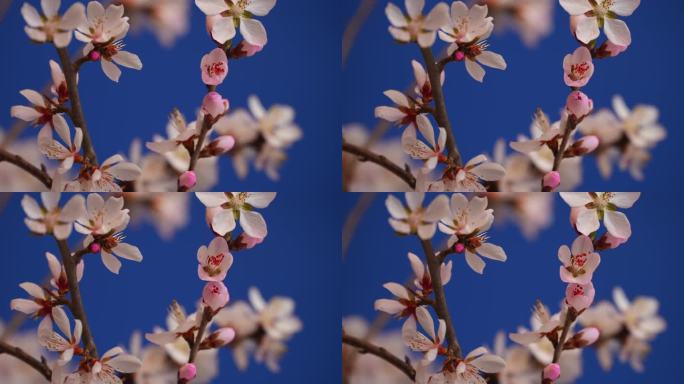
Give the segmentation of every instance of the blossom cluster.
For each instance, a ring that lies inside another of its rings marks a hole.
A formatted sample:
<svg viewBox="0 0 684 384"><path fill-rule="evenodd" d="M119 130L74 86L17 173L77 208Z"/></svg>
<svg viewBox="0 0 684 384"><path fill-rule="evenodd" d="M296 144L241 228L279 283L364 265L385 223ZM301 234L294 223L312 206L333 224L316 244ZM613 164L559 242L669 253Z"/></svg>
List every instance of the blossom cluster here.
<svg viewBox="0 0 684 384"><path fill-rule="evenodd" d="M476 80L482 81L485 74L482 65L500 69L506 69L506 62L502 56L489 50L488 39L494 29L494 17L510 23L510 15L516 15L513 22L530 44L548 31L553 4L547 0L491 0L478 2L470 7L460 1L438 3L431 9L424 9L425 1L407 0L405 11L390 2L385 9L391 36L401 44L417 44L423 57L423 65L414 59L411 63L416 85L404 91L391 89L384 92L393 104L375 108L375 117L404 129L399 142L378 143L385 129L377 128L369 138L356 127L352 138L349 127L344 128L343 143L358 147L354 152L343 146L348 158L343 163L346 189L358 191L378 190L453 191L471 192L502 191L514 192L573 190L582 182L582 159L590 154L596 157L602 177L609 178L615 164L640 181L643 177L643 169L651 158L650 151L666 137L666 131L658 121L658 108L642 104L630 109L619 94L613 98L614 113L605 109L595 112L593 101L583 90L595 73L598 60L614 57L625 51L631 43L630 29L619 17L629 16L639 7L640 1L601 2L586 0L561 0L560 4L571 16L571 30L580 46L564 58L562 65L564 82L570 89L558 120L554 122L541 108L535 112L529 137L521 135L509 145L516 152L507 154L504 142L498 141L491 156L481 153L470 160L462 159L449 120L444 95L446 67L451 63L465 62L466 71ZM432 47L438 39L446 43L443 57L433 58ZM600 42L600 27L605 31L606 41ZM383 155L381 159L368 157L365 153ZM375 165L361 164L370 161Z"/></svg>
<svg viewBox="0 0 684 384"><path fill-rule="evenodd" d="M423 204L424 193L406 193L406 204L390 194L385 203L390 214L389 225L400 236L415 236L421 245L425 260L413 252L407 252L412 275L405 283L391 282L383 284L392 297L375 299L374 309L404 322L400 333L383 332L377 320L371 329L362 319L350 317L343 320L343 376L350 382L404 382L457 384L494 382L507 383L573 383L582 375L582 351L590 347L596 350L600 365L608 371L616 357L642 372L651 342L666 329L666 322L658 313L659 304L656 298L642 296L630 301L619 286L613 290L613 303L606 301L595 303L596 291L594 285L603 252L624 246L632 235L631 224L622 210L632 207L640 197L639 193L616 192L560 193L561 198L571 207L571 223L577 235L571 244L560 246L557 255L560 264L557 277L567 286L560 310L554 314L540 300L535 303L530 328L522 327L507 335L515 344L507 346L504 332L497 334L492 350L481 346L466 355L455 336L448 304L454 290L452 275L454 260L447 260L451 255L465 253L466 263L474 270L481 273L484 266L481 256L505 262L506 256L502 248L490 244L485 233L491 226L494 214L492 206L497 210L518 199L494 192L468 199L463 194L437 195L427 204ZM432 245L437 229L450 236L444 249L433 249ZM529 194L530 201L550 194ZM376 356L367 359L359 351ZM458 312L458 317L467 316L467 312Z"/></svg>
<svg viewBox="0 0 684 384"><path fill-rule="evenodd" d="M132 142L128 156L116 153L100 163L83 113L84 103L78 89L80 67L98 61L105 75L114 82L120 81L121 66L141 70L143 64L137 55L124 50L124 42L133 21L139 24L151 23L163 42L168 44L187 29L189 8L186 0L173 0L158 2L131 0L105 5L97 1L90 1L86 6L79 2L72 4L63 14L59 14L60 0L41 1L41 11L25 2L20 11L26 23L25 32L33 42L55 45L60 61L48 61L52 77L48 93L25 89L20 92L30 104L11 106L11 116L41 128L36 143L43 158L32 160L21 154L2 154L2 160L12 163L21 171L40 180L42 189L74 192L83 191L106 192L139 191L186 191L192 188L209 191L219 180L218 161L220 156L230 157L238 177L245 178L252 164L273 180L279 179L279 169L287 157L286 150L303 137L301 130L294 121L295 113L292 107L277 104L266 109L256 95L248 98L248 109L230 110L229 102L215 90L228 75L228 61L254 56L267 44L266 30L256 16L266 16L275 5L276 1L196 1L196 6L206 15L209 35L215 48L204 56L200 63L201 80L208 87L195 121L188 123L177 109L172 110L165 137L156 135L146 146L151 152L144 154L138 138ZM72 61L67 49L73 38L85 44ZM57 167L42 165L44 158L57 162ZM17 190L21 184L20 180L6 187ZM242 40L237 39L238 26Z"/></svg>
<svg viewBox="0 0 684 384"><path fill-rule="evenodd" d="M196 257L198 278L205 283L196 312L189 314L175 300L170 307L166 329L156 328L144 337L153 344L143 346L140 333L134 333L129 348L114 347L99 356L81 300L83 290L80 284L85 274L85 265L91 254L99 254L105 268L115 274L121 273L122 259L141 262L143 257L138 247L123 241L132 216L146 215L137 204L161 201L153 196L130 193L122 196L74 195L60 205L60 194L55 192L41 193L40 201L26 194L20 202L26 215L24 222L33 235L53 237L60 252L56 255L48 251L45 255L51 279L45 283L24 282L19 285L29 296L13 299L9 305L13 309L39 321L36 342L46 350L60 354L56 360L33 360L26 350L8 350L6 344L0 345L0 350L28 362L47 379L59 384L79 382L100 383L146 382L150 377L157 377L164 382L210 382L218 373L218 350L223 347L230 347L238 367L245 370L251 355L274 371L279 370L279 359L287 351L286 342L303 327L294 313L295 304L292 298L277 296L266 301L256 287L249 288L249 302L238 301L229 305L230 295L225 283L236 252L256 248L267 235L266 221L255 209L267 207L275 197L275 193L244 192L206 193L196 195L206 207L207 224L213 237L209 244L199 247ZM74 234L83 235L75 249L70 249L69 243ZM32 375L27 373L19 380L26 380ZM184 195L180 194L162 194L157 196ZM170 198L169 205L178 201ZM162 215L153 220L164 220Z"/></svg>
<svg viewBox="0 0 684 384"><path fill-rule="evenodd" d="M147 340L164 348L171 359L178 365L178 377L185 382L193 380L202 372L203 360L211 359L215 349L230 345L238 367L245 369L249 354L256 347L255 355L258 360L265 361L270 369L277 370L279 359L286 350L285 342L302 328L301 322L294 314L294 303L290 298L278 297L266 302L256 287L249 290L250 305L242 301L228 306L230 294L224 282L234 261L233 252L254 248L263 241L267 234L266 224L262 216L252 209L266 207L275 199L276 193L240 192L221 193L196 193L197 198L206 206L208 224L214 236L208 246L202 245L197 252L197 274L200 280L206 282L202 292L202 298L196 312L187 315L184 308L175 301L170 306L166 330L155 328L154 332L145 334ZM212 324L217 324L218 329L209 334ZM243 232L238 234L236 220L238 220ZM203 372L205 380L209 372Z"/></svg>

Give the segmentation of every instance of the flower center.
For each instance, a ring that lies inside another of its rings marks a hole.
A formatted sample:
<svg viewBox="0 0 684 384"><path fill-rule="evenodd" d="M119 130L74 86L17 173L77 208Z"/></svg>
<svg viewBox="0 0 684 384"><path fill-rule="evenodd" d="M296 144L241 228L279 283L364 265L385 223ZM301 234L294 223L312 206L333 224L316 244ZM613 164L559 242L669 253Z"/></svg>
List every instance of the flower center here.
<svg viewBox="0 0 684 384"><path fill-rule="evenodd" d="M583 63L575 64L571 65L571 67L569 77L573 80L578 80L583 78L589 70L589 64L586 62L581 62Z"/></svg>
<svg viewBox="0 0 684 384"><path fill-rule="evenodd" d="M206 71L209 76L214 77L223 75L226 71L226 70L225 66L223 62L215 62L217 63L212 63L206 66Z"/></svg>
<svg viewBox="0 0 684 384"><path fill-rule="evenodd" d="M583 296L585 292L583 287L579 285L577 285L573 288L572 292L572 295L575 296Z"/></svg>
<svg viewBox="0 0 684 384"><path fill-rule="evenodd" d="M214 267L218 267L222 262L226 256L222 253L219 254L211 256L208 257L208 264Z"/></svg>

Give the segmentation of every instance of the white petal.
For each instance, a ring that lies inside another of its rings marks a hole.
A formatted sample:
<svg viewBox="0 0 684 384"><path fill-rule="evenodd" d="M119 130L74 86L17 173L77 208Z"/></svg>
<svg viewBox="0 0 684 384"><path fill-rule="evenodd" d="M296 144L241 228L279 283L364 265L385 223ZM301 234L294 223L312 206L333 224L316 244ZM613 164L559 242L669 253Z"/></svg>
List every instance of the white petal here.
<svg viewBox="0 0 684 384"><path fill-rule="evenodd" d="M224 236L235 229L236 225L234 217L232 210L223 210L214 215L212 221L211 226L214 232L218 233L219 235Z"/></svg>
<svg viewBox="0 0 684 384"><path fill-rule="evenodd" d="M604 30L608 39L612 42L617 45L624 46L629 46L631 43L631 34L629 29L624 21L618 19L606 18L604 20Z"/></svg>
<svg viewBox="0 0 684 384"><path fill-rule="evenodd" d="M245 40L249 43L253 45L264 46L267 42L267 36L266 31L264 27L260 21L253 19L248 19L242 18L240 24L240 32Z"/></svg>
<svg viewBox="0 0 684 384"><path fill-rule="evenodd" d="M256 208L265 208L274 200L276 196L276 192L252 192L248 194L245 200L247 203Z"/></svg>
<svg viewBox="0 0 684 384"><path fill-rule="evenodd" d="M266 223L261 214L257 212L241 210L240 215L240 224L242 228L249 236L258 238L262 238L266 237L267 233L267 228Z"/></svg>
<svg viewBox="0 0 684 384"><path fill-rule="evenodd" d="M596 210L588 209L580 213L577 219L576 226L578 231L583 234L587 236L599 229L600 225L597 214Z"/></svg>
<svg viewBox="0 0 684 384"><path fill-rule="evenodd" d="M219 42L219 43L223 44L235 37L236 33L234 22L232 18L226 18L222 17L214 21L211 32L212 38Z"/></svg>
<svg viewBox="0 0 684 384"><path fill-rule="evenodd" d="M101 67L106 76L111 80L117 83L119 79L121 74L121 70L114 64L110 61L105 59L101 59L103 60L100 60L101 64Z"/></svg>
<svg viewBox="0 0 684 384"><path fill-rule="evenodd" d="M589 194L585 192L561 192L560 197L571 207L581 207L593 202L593 198Z"/></svg>
<svg viewBox="0 0 684 384"><path fill-rule="evenodd" d="M389 291L395 296L401 299L409 300L409 295L408 291L405 287L400 284L392 282L384 283L383 287Z"/></svg>
<svg viewBox="0 0 684 384"><path fill-rule="evenodd" d="M628 239L631 235L631 226L625 214L621 212L606 210L604 213L604 221L606 228L611 235L624 239Z"/></svg>
<svg viewBox="0 0 684 384"><path fill-rule="evenodd" d="M21 201L21 205L24 211L29 218L34 219L38 219L43 217L42 209L34 198L28 195L24 195Z"/></svg>
<svg viewBox="0 0 684 384"><path fill-rule="evenodd" d="M113 61L118 64L130 68L140 70L142 67L142 63L137 55L126 51L120 51L112 57Z"/></svg>
<svg viewBox="0 0 684 384"><path fill-rule="evenodd" d="M474 366L483 372L488 373L496 373L502 370L506 365L505 361L501 358L495 355L490 354L486 354L477 358L469 363Z"/></svg>
<svg viewBox="0 0 684 384"><path fill-rule="evenodd" d="M195 4L201 11L207 15L212 16L210 15L215 15L228 10L228 6L224 0L195 0Z"/></svg>
<svg viewBox="0 0 684 384"><path fill-rule="evenodd" d="M405 17L403 13L399 7L392 3L388 3L385 9L385 13L391 24L396 27L404 27L408 25Z"/></svg>
<svg viewBox="0 0 684 384"><path fill-rule="evenodd" d="M489 243L485 243L477 248L477 253L485 257L496 260L501 261L506 261L507 257L502 247Z"/></svg>
<svg viewBox="0 0 684 384"><path fill-rule="evenodd" d="M205 206L210 208L215 207L221 206L223 204L228 202L228 198L224 193L220 192L196 192L195 195Z"/></svg>
<svg viewBox="0 0 684 384"><path fill-rule="evenodd" d="M67 11L62 16L60 20L60 29L72 30L76 28L81 25L85 21L86 17L85 12L85 8L83 4L79 2L77 2L67 9Z"/></svg>
<svg viewBox="0 0 684 384"><path fill-rule="evenodd" d="M276 4L276 0L252 0L247 4L246 10L257 16L264 16L268 14Z"/></svg>
<svg viewBox="0 0 684 384"><path fill-rule="evenodd" d="M593 8L590 3L586 0L560 0L560 5L571 15L579 15L583 14L592 10Z"/></svg>
<svg viewBox="0 0 684 384"><path fill-rule="evenodd" d="M468 73L471 77L477 81L482 82L485 74L485 70L483 69L481 65L480 65L474 61L466 58L465 63L466 69Z"/></svg>
<svg viewBox="0 0 684 384"><path fill-rule="evenodd" d="M137 371L142 365L141 361L136 357L131 355L125 354L121 354L116 356L107 362L107 365L113 367L116 371L124 373L133 373Z"/></svg>
<svg viewBox="0 0 684 384"><path fill-rule="evenodd" d="M640 198L640 192L614 192L612 198L611 196L610 202L621 208L631 208L635 202Z"/></svg>
<svg viewBox="0 0 684 384"><path fill-rule="evenodd" d="M41 0L41 7L46 17L51 18L57 15L60 5L61 1L59 0Z"/></svg>
<svg viewBox="0 0 684 384"><path fill-rule="evenodd" d="M466 251L466 256L465 254L467 264L469 265L472 270L480 274L482 274L485 266L485 262L478 256L469 251Z"/></svg>
<svg viewBox="0 0 684 384"><path fill-rule="evenodd" d="M610 8L611 11L621 16L630 16L636 9L640 4L641 0L615 0Z"/></svg>
<svg viewBox="0 0 684 384"><path fill-rule="evenodd" d="M37 10L31 4L24 2L21 8L21 13L26 23L31 27L38 27L43 25L43 22L41 16Z"/></svg>
<svg viewBox="0 0 684 384"><path fill-rule="evenodd" d="M143 257L138 247L125 243L121 243L112 249L112 252L118 256L126 259L139 262L142 261Z"/></svg>
<svg viewBox="0 0 684 384"><path fill-rule="evenodd" d="M114 256L107 252L103 251L101 253L101 257L104 264L107 269L113 273L118 274L122 264L120 260Z"/></svg>
<svg viewBox="0 0 684 384"><path fill-rule="evenodd" d="M135 164L128 162L119 162L113 166L108 169L108 172L113 175L116 179L125 181L129 181L136 180L142 173L141 169Z"/></svg>
<svg viewBox="0 0 684 384"><path fill-rule="evenodd" d="M487 66L498 69L505 70L507 66L505 59L499 54L489 51L485 51L476 56L476 60L480 63Z"/></svg>
<svg viewBox="0 0 684 384"><path fill-rule="evenodd" d="M592 41L598 37L600 33L598 25L597 17L588 17L582 19L578 24L575 31L576 37L582 42L586 44L590 43Z"/></svg>

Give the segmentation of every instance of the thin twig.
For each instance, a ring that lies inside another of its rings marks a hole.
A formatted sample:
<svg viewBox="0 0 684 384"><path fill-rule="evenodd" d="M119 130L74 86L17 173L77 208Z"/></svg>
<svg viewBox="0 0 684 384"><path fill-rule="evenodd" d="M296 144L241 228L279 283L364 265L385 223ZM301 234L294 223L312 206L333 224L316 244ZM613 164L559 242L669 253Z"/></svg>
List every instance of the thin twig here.
<svg viewBox="0 0 684 384"><path fill-rule="evenodd" d="M563 159L566 151L570 136L572 132L575 128L577 126L578 122L575 117L571 115L568 118L563 136L561 142L560 146L555 154L553 166L553 171L558 171L558 170Z"/></svg>
<svg viewBox="0 0 684 384"><path fill-rule="evenodd" d="M97 350L87 318L83 304L77 276L75 259L71 254L66 240L62 240L56 239L62 258L69 286L70 300L69 306L75 318L79 319L82 324L82 335L85 345L86 352L93 358L98 358Z"/></svg>
<svg viewBox="0 0 684 384"><path fill-rule="evenodd" d="M461 156L457 146L447 112L441 81L441 72L434 58L431 47L426 48L421 48L421 52L423 56L429 77L432 91L432 95L435 103L435 111L434 116L439 126L445 129L447 134L446 144L449 157L458 165L461 166Z"/></svg>
<svg viewBox="0 0 684 384"><path fill-rule="evenodd" d="M397 165L385 157L385 156L374 153L367 149L345 142L343 142L343 151L358 156L360 161L370 161L386 169L399 177L411 187L411 189L415 189L416 185L416 180L409 170L401 167Z"/></svg>
<svg viewBox="0 0 684 384"><path fill-rule="evenodd" d="M210 116L205 115L203 118L202 124L198 138L197 142L192 152L189 164L188 171L194 171L198 160L200 156L200 153L206 137L213 123ZM179 184L178 188L178 192L186 192L185 188Z"/></svg>
<svg viewBox="0 0 684 384"><path fill-rule="evenodd" d="M436 254L434 253L431 240L421 240L422 247L426 257L435 298L435 302L433 306L439 318L444 320L447 328L446 333L449 349L457 358L461 358L461 349L456 336L451 317L449 312L441 278L441 262Z"/></svg>
<svg viewBox="0 0 684 384"><path fill-rule="evenodd" d="M555 347L553 359L552 363L558 363L567 337L570 329L576 317L575 313L573 308L569 308L567 313L559 341Z"/></svg>
<svg viewBox="0 0 684 384"><path fill-rule="evenodd" d="M81 128L83 135L82 145L84 149L85 156L93 166L98 166L97 158L89 131L84 116L81 104L80 95L78 90L77 77L74 64L73 64L66 48L57 48L57 50L67 85L67 90L69 95L70 109L69 114L75 126Z"/></svg>
<svg viewBox="0 0 684 384"><path fill-rule="evenodd" d="M197 333L196 337L192 343L190 352L188 360L188 363L194 363L203 337L206 329L213 316L213 312L211 308L207 306L205 306ZM184 384L188 382L188 381L179 377L178 380L178 384Z"/></svg>
<svg viewBox="0 0 684 384"><path fill-rule="evenodd" d="M402 371L405 374L412 380L415 380L416 371L409 363L394 355L382 347L373 344L367 341L349 335L343 334L342 339L343 343L354 347L358 349L360 353L369 353L378 357L386 361Z"/></svg>
<svg viewBox="0 0 684 384"><path fill-rule="evenodd" d="M358 34L361 28L371 13L377 0L361 0L361 1L356 11L348 23L344 31L342 39L342 65L344 66Z"/></svg>
<svg viewBox="0 0 684 384"><path fill-rule="evenodd" d="M356 204L352 210L348 215L342 230L342 253L343 261L346 256L348 249L357 227L361 219L373 201L376 193L370 192L360 194Z"/></svg>
<svg viewBox="0 0 684 384"><path fill-rule="evenodd" d="M0 354L7 354L12 356L24 362L33 368L37 371L49 381L51 380L52 375L52 371L44 361L41 361L33 357L20 348L9 344L3 341L0 341Z"/></svg>
<svg viewBox="0 0 684 384"><path fill-rule="evenodd" d="M5 161L11 163L20 168L24 170L33 176L46 186L49 190L52 185L52 178L48 175L46 171L35 166L30 163L20 156L15 154L13 154L2 148L0 148L0 162Z"/></svg>

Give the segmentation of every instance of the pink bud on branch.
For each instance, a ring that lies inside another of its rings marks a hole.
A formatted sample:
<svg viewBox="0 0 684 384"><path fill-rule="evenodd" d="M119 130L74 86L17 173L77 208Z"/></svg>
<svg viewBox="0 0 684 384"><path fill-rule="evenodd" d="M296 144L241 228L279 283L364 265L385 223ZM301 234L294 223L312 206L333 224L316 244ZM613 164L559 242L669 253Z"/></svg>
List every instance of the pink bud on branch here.
<svg viewBox="0 0 684 384"><path fill-rule="evenodd" d="M184 380L189 381L195 378L197 373L197 369L194 363L187 363L185 364L179 368L179 378Z"/></svg>
<svg viewBox="0 0 684 384"><path fill-rule="evenodd" d="M566 107L569 112L573 116L579 121L587 115L593 110L593 102L587 95L580 91L572 91L567 99Z"/></svg>
<svg viewBox="0 0 684 384"><path fill-rule="evenodd" d="M551 192L557 188L560 185L561 179L560 173L556 171L549 171L543 178L542 192Z"/></svg>
<svg viewBox="0 0 684 384"><path fill-rule="evenodd" d="M229 293L227 287L222 282L210 281L204 287L202 296L204 304L210 307L213 311L217 311L222 308L228 303L229 299Z"/></svg>
<svg viewBox="0 0 684 384"><path fill-rule="evenodd" d="M194 171L185 171L179 176L178 181L179 188L183 191L188 191L196 185L197 181L197 177Z"/></svg>

